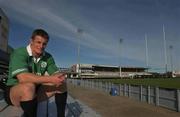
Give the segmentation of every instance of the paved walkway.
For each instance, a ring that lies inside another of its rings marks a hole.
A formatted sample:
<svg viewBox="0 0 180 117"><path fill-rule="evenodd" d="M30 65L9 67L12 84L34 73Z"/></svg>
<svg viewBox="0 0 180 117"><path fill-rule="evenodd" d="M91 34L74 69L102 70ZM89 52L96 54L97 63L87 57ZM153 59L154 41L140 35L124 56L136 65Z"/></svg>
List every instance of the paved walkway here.
<svg viewBox="0 0 180 117"><path fill-rule="evenodd" d="M93 89L91 89L83 88L79 86L75 86L71 84L68 85L69 95L70 93L73 97L73 98L81 100L84 103L95 110L97 112L103 117L180 117L180 112L177 112L173 111L160 107L141 102L136 101L138 100L129 99L128 97L120 96L111 96L107 93Z"/></svg>

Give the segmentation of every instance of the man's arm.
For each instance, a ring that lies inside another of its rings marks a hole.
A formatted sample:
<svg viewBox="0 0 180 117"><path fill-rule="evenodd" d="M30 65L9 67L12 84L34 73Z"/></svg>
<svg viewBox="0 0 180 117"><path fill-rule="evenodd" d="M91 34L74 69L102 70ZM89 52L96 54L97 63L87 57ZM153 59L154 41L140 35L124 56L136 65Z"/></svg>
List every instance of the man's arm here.
<svg viewBox="0 0 180 117"><path fill-rule="evenodd" d="M64 75L60 74L57 74L49 76L39 76L32 73L21 73L17 75L17 79L18 79L20 83L29 83L27 82L32 83L38 84L47 83L52 83L56 85L59 85L63 83L64 81Z"/></svg>

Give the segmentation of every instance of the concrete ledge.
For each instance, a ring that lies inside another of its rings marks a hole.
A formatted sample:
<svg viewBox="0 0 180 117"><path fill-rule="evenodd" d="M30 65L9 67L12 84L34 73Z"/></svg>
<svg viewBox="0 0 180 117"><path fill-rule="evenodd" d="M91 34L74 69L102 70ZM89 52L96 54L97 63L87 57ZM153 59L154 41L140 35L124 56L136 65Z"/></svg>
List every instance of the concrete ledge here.
<svg viewBox="0 0 180 117"><path fill-rule="evenodd" d="M21 117L23 112L22 109L17 107L11 106L6 107L7 105L7 103L3 100L1 100L0 103L0 108L2 111L0 113L0 117Z"/></svg>
<svg viewBox="0 0 180 117"><path fill-rule="evenodd" d="M71 111L68 113L67 112L67 117L72 117L71 115L73 115L73 117L101 117L98 113L96 113L93 109L89 107L85 104L79 100L77 100L73 98L70 96L68 96L68 98L67 111ZM69 113L73 113L71 114L69 115Z"/></svg>
<svg viewBox="0 0 180 117"><path fill-rule="evenodd" d="M100 115L96 113L96 112L80 101L78 100L76 100L69 95L68 95L66 111L66 117L100 117ZM55 117L57 116L56 109L55 101L54 97L51 97L48 101L44 101L38 104L38 112L37 117L47 117L48 114L48 117ZM1 112L0 113L0 117L22 117L23 112L21 108L12 106L9 106L6 108ZM0 109L1 109L7 105L4 100L1 100L0 103ZM48 105L48 109L47 107Z"/></svg>

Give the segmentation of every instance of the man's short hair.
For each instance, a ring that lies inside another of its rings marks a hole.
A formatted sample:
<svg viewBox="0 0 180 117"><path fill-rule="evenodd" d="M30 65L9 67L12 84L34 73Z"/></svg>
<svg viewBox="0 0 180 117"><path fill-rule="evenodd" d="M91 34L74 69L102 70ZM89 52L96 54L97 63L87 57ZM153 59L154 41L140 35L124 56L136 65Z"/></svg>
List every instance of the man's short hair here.
<svg viewBox="0 0 180 117"><path fill-rule="evenodd" d="M39 36L43 37L49 40L49 36L47 32L45 30L41 29L35 29L32 34L31 37L33 40L34 38L34 37L38 35Z"/></svg>

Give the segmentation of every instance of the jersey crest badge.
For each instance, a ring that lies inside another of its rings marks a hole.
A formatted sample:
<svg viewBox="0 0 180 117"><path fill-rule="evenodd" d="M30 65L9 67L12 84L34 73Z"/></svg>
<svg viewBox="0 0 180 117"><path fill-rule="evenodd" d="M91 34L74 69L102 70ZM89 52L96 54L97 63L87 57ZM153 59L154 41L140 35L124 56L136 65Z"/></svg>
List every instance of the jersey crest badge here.
<svg viewBox="0 0 180 117"><path fill-rule="evenodd" d="M41 67L44 68L47 66L47 62L43 61L41 63Z"/></svg>

